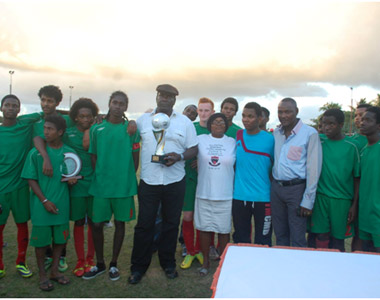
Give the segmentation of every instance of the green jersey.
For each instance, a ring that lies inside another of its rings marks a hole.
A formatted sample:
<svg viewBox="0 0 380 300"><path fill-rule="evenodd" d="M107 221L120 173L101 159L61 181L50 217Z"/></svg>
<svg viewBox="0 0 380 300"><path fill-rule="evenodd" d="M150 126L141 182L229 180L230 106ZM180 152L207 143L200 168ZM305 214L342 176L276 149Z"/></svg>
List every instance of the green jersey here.
<svg viewBox="0 0 380 300"><path fill-rule="evenodd" d="M237 131L243 129L237 125L233 123L232 124L232 125L228 127L228 129L226 133L225 134L226 136L231 137L235 139L236 139L236 137Z"/></svg>
<svg viewBox="0 0 380 300"><path fill-rule="evenodd" d="M27 181L23 180L20 176L28 153L32 147L32 137L33 123L39 120L42 116L38 113L34 113L32 114L24 115L17 118L16 124L12 126L0 126L0 194L8 193L27 185Z"/></svg>
<svg viewBox="0 0 380 300"><path fill-rule="evenodd" d="M323 158L322 169L318 184L317 192L331 198L352 200L354 195L354 177L360 177L360 154L356 144L348 137L345 137L341 140L336 141L334 140L328 139L326 135L320 133L321 145L322 143Z"/></svg>
<svg viewBox="0 0 380 300"><path fill-rule="evenodd" d="M70 207L69 196L69 191L67 182L61 182L63 165L64 153L69 152L75 152L73 149L64 144L61 148L57 149L47 146L46 149L53 167L53 176L49 177L43 174L42 170L43 163L43 159L37 149L33 148L29 153L24 166L21 176L25 179L32 179L37 181L42 192L47 199L55 204L58 210L58 215L49 213L36 195L31 191L30 205L31 215L31 221L34 226L48 226L65 224L69 222Z"/></svg>
<svg viewBox="0 0 380 300"><path fill-rule="evenodd" d="M79 180L75 185L70 188L70 197L86 197L90 196L88 191L92 180L93 174L93 170L91 162L91 154L83 148L83 137L84 133L79 130L76 126L67 129L63 137L62 141L66 144L74 149L79 156L82 162L82 167L79 175L83 176L83 178Z"/></svg>
<svg viewBox="0 0 380 300"><path fill-rule="evenodd" d="M140 137L138 131L132 136L128 135L127 130L128 122L117 124L113 124L105 120L100 124L96 124L91 127L90 132L90 146L89 153L96 155L97 159L93 178L89 192L93 196L101 198L123 198L132 196L137 194L137 183L132 152L139 151L139 147Z"/></svg>
<svg viewBox="0 0 380 300"><path fill-rule="evenodd" d="M185 162L185 166L186 178L194 181L197 182L197 170L191 167L191 163L197 158L193 158L193 159L188 160ZM202 127L199 122L195 122L192 124L194 124L196 131L197 135L208 134L210 133L207 128L208 127Z"/></svg>
<svg viewBox="0 0 380 300"><path fill-rule="evenodd" d="M361 178L359 192L359 229L372 234L380 234L380 140L376 144L369 146L368 145L361 151Z"/></svg>
<svg viewBox="0 0 380 300"><path fill-rule="evenodd" d="M33 124L33 138L37 136L39 136L44 139L45 139L44 134L44 125L45 121L46 120L42 119L41 120ZM68 115L63 115L59 113L56 113L61 116L65 119L66 123L66 127L69 128L75 125Z"/></svg>
<svg viewBox="0 0 380 300"><path fill-rule="evenodd" d="M352 136L348 138L350 138L357 144L359 151L363 151L361 150L366 146L368 142L366 136L356 133Z"/></svg>

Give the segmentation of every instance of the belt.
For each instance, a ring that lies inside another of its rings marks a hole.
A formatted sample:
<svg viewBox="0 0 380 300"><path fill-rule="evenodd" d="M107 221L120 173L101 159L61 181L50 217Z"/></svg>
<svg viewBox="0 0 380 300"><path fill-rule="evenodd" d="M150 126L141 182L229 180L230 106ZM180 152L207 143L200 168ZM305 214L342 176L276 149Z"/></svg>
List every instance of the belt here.
<svg viewBox="0 0 380 300"><path fill-rule="evenodd" d="M290 186L297 185L301 184L306 183L306 179L302 179L296 178L298 179L287 180L289 181L279 180L273 180L276 182L280 185L284 187L285 186Z"/></svg>

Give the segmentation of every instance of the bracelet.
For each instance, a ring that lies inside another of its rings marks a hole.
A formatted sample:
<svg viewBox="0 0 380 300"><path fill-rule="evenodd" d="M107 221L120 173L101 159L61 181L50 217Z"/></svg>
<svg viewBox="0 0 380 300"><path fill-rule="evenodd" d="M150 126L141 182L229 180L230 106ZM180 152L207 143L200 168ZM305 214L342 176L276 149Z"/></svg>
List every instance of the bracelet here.
<svg viewBox="0 0 380 300"><path fill-rule="evenodd" d="M41 202L43 204L47 202L49 200L47 198L45 199Z"/></svg>

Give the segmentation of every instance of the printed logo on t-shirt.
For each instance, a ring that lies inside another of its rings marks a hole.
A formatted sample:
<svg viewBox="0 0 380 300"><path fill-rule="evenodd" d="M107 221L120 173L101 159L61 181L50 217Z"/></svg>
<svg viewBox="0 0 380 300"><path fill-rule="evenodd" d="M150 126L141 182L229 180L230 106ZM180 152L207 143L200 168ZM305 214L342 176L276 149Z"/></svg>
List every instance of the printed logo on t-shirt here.
<svg viewBox="0 0 380 300"><path fill-rule="evenodd" d="M220 165L219 158L218 156L213 156L212 155L211 160L209 163L210 166L216 167Z"/></svg>

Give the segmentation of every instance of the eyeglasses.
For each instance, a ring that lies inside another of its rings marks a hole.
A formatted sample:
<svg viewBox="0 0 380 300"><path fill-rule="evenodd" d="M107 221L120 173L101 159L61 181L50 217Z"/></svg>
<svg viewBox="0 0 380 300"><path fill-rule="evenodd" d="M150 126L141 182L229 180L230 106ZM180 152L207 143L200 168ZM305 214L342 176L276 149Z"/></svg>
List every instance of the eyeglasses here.
<svg viewBox="0 0 380 300"><path fill-rule="evenodd" d="M221 121L214 121L210 124L212 125L219 126L225 126L225 122L223 120Z"/></svg>

